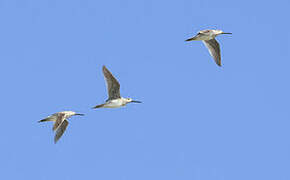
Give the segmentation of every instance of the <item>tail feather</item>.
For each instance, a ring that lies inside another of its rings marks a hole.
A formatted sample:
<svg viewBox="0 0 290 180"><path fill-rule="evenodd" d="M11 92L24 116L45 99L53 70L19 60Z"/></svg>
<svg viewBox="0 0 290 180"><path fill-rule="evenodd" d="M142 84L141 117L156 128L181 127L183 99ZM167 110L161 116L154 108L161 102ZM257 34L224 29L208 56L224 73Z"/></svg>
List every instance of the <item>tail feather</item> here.
<svg viewBox="0 0 290 180"><path fill-rule="evenodd" d="M94 107L93 108L93 109L100 108L104 106L104 104L99 104L101 105L98 105Z"/></svg>
<svg viewBox="0 0 290 180"><path fill-rule="evenodd" d="M43 122L49 121L53 121L53 119L49 118L44 118L46 119L39 120L38 123Z"/></svg>
<svg viewBox="0 0 290 180"><path fill-rule="evenodd" d="M189 38L189 39L184 40L186 41L191 41L195 39L193 38Z"/></svg>

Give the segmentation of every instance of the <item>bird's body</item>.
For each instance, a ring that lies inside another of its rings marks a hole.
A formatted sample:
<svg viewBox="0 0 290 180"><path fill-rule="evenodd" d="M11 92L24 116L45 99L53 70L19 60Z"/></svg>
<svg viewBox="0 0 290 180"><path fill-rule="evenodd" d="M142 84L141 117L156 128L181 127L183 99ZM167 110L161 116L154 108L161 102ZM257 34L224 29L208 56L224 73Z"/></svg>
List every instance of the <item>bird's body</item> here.
<svg viewBox="0 0 290 180"><path fill-rule="evenodd" d="M61 112L55 113L51 115L46 118L39 121L37 122L42 122L51 121L55 122L53 126L53 131L57 131L56 132L54 140L55 144L58 141L63 134L67 127L69 123L68 123L67 119L71 117L71 116L78 115L82 115L84 114L79 114L72 111L63 111Z"/></svg>
<svg viewBox="0 0 290 180"><path fill-rule="evenodd" d="M200 40L203 41L203 42L207 48L208 48L209 52L214 59L217 65L220 66L221 66L221 62L220 47L219 43L216 41L215 37L221 34L233 34L231 33L226 33L220 30L201 30L203 31L199 31L198 34L194 37L187 39L186 41Z"/></svg>
<svg viewBox="0 0 290 180"><path fill-rule="evenodd" d="M120 92L120 85L119 83L109 70L104 66L103 67L103 72L105 79L107 87L107 89L109 97L105 103L103 104L98 105L92 108L117 108L123 106L124 106L129 103L133 102L138 103L142 103L139 101L135 101L130 98L125 98L121 97Z"/></svg>
<svg viewBox="0 0 290 180"><path fill-rule="evenodd" d="M123 106L125 106L128 102L126 99L121 97L122 98L114 99L110 100L105 103L103 107L106 108L115 108Z"/></svg>

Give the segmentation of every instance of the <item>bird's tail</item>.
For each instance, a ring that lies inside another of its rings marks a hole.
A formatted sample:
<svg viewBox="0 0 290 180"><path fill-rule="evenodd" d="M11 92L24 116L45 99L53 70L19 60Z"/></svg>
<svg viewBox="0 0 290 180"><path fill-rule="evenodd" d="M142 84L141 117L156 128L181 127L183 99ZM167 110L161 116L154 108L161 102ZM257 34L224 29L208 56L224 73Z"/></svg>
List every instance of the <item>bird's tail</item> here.
<svg viewBox="0 0 290 180"><path fill-rule="evenodd" d="M184 41L191 41L195 39L194 37L192 38L187 39Z"/></svg>
<svg viewBox="0 0 290 180"><path fill-rule="evenodd" d="M103 107L105 104L101 104L99 105L98 105L92 108L94 109Z"/></svg>
<svg viewBox="0 0 290 180"><path fill-rule="evenodd" d="M51 118L44 118L46 119L39 120L38 123L43 122L49 121L53 121L53 119Z"/></svg>

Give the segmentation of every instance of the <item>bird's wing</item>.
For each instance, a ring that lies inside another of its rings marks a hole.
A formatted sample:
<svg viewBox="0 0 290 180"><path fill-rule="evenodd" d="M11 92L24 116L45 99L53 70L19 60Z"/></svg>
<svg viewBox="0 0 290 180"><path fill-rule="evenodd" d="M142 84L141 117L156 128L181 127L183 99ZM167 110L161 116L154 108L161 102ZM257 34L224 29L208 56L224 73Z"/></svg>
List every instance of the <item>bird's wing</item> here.
<svg viewBox="0 0 290 180"><path fill-rule="evenodd" d="M56 143L60 138L62 136L68 125L69 124L67 120L64 120L57 129L56 132L54 139L54 143Z"/></svg>
<svg viewBox="0 0 290 180"><path fill-rule="evenodd" d="M55 131L62 123L65 119L64 120L65 114L63 113L58 113L56 114L55 115L56 119L53 127L53 131Z"/></svg>
<svg viewBox="0 0 290 180"><path fill-rule="evenodd" d="M209 52L214 59L217 65L220 66L221 66L221 62L220 47L219 43L214 39L210 39L212 40L204 40L203 42L207 48L208 48Z"/></svg>
<svg viewBox="0 0 290 180"><path fill-rule="evenodd" d="M108 92L108 96L109 96L108 100L116 99L121 97L120 94L120 86L119 82L115 79L111 72L104 66L103 67L103 72L106 82Z"/></svg>

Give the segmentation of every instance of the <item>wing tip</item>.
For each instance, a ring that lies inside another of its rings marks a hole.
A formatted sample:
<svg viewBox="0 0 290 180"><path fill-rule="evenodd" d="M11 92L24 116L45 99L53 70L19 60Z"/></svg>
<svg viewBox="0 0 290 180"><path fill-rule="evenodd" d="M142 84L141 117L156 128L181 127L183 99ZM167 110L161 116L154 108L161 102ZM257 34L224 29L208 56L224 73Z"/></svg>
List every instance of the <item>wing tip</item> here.
<svg viewBox="0 0 290 180"><path fill-rule="evenodd" d="M59 141L60 137L55 137L54 140L54 144L55 144Z"/></svg>
<svg viewBox="0 0 290 180"><path fill-rule="evenodd" d="M102 70L105 77L106 77L107 74L111 74L111 73L107 68L105 65L103 65Z"/></svg>
<svg viewBox="0 0 290 180"><path fill-rule="evenodd" d="M103 72L105 70L107 70L106 66L104 64L102 67Z"/></svg>

